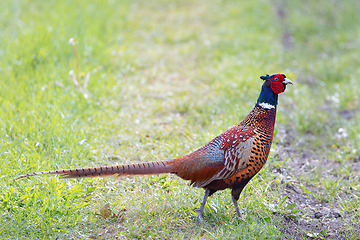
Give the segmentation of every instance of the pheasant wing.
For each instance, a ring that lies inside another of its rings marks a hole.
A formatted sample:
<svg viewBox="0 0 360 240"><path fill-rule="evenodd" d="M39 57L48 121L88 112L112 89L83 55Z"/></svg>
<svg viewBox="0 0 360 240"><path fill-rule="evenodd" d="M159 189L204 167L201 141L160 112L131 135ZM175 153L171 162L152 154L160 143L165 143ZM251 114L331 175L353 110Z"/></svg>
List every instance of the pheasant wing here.
<svg viewBox="0 0 360 240"><path fill-rule="evenodd" d="M194 184L195 187L203 187L216 180L226 179L242 169L245 168L248 161L254 144L254 140L257 134L255 128L245 127L237 125L229 129L220 135L221 139L218 146L219 150L223 152L222 167L217 170L217 172L210 177L201 181L196 181Z"/></svg>
<svg viewBox="0 0 360 240"><path fill-rule="evenodd" d="M226 169L229 173L233 173L239 171L246 167L246 163L249 159L254 142L256 132L254 128L237 126L234 126L222 134L223 139L219 147L225 152L224 163L224 170Z"/></svg>

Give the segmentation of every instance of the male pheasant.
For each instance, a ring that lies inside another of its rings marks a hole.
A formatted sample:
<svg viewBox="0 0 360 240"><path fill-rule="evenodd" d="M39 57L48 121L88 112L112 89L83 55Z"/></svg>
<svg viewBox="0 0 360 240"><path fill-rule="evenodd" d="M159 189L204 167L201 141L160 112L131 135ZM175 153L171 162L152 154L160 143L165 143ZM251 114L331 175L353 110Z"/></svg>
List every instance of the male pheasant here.
<svg viewBox="0 0 360 240"><path fill-rule="evenodd" d="M197 213L197 219L202 222L202 215L207 198L217 191L228 188L232 189L231 193L236 212L238 218L242 218L238 205L238 200L243 189L250 180L260 170L267 160L270 149L272 143L278 98L278 94L284 92L287 84L293 84L284 74L275 74L260 77L264 82L258 99L255 106L248 116L237 125L232 127L197 150L187 155L171 160L133 164L64 170L60 170L37 172L19 176L16 179L42 174L58 174L65 178L80 178L105 176L114 175L120 176L131 175L145 175L169 173L173 173L186 180L190 180L192 185L196 187L205 189L205 193L200 208Z"/></svg>

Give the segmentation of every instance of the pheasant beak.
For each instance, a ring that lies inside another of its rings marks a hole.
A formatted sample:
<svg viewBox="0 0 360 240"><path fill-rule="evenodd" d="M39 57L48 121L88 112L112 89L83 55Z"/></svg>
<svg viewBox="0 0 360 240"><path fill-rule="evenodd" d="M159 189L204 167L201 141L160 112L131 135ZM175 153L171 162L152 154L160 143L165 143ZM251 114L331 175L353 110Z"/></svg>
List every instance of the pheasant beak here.
<svg viewBox="0 0 360 240"><path fill-rule="evenodd" d="M281 82L286 85L289 84L293 85L293 82L290 80L286 78L285 77L284 81Z"/></svg>

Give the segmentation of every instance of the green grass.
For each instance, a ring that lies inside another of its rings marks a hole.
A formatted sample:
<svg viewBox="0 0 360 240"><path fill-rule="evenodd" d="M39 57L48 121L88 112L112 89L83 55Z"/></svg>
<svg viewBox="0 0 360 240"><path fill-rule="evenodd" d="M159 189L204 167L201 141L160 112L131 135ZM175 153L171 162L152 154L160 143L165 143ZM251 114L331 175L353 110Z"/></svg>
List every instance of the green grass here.
<svg viewBox="0 0 360 240"><path fill-rule="evenodd" d="M36 171L159 160L177 157L196 149L246 116L255 103L262 83L258 76L268 73L284 73L294 81L294 86L289 86L285 94L280 95L276 131L283 129L292 136L291 146L300 151L305 151L339 165L330 175L322 176L321 167L297 178L301 185L312 184L318 191L312 194L317 200L340 206L341 211L352 216L354 225L360 224L359 205L360 194L359 170L352 165L359 154L360 142L359 56L360 40L360 4L356 1L233 1L28 1L0 1L0 157L2 165L0 169L0 239L96 238L114 238L120 236L133 239L156 238L225 239L278 239L283 237L283 217L272 213L291 214L291 206L281 204L281 192L270 184L282 182L273 175L271 168L287 165L291 158L279 163L273 151L261 173L251 181L253 186L263 194L261 198L248 186L238 201L245 216L244 221L236 221L229 191L219 192L209 199L205 209L205 225L197 224L194 210L199 207L203 191L189 186L187 182L170 175L143 177L67 180L44 176L25 179L14 182L10 180L20 174ZM80 73L91 73L87 90L91 96L86 100L68 77L68 72L75 69L74 51L67 41L73 37L77 43ZM109 202L113 213L125 211L120 219L103 219L99 213L101 207ZM336 135L339 128L346 128L348 148ZM275 136L274 147L283 145L281 138ZM353 235L354 227L349 225L347 237Z"/></svg>

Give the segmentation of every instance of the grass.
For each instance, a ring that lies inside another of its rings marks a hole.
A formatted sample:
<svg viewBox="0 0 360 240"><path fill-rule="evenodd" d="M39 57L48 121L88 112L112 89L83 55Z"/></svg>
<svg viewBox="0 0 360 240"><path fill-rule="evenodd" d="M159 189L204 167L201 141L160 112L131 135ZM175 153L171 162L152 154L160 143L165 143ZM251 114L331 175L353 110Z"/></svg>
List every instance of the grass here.
<svg viewBox="0 0 360 240"><path fill-rule="evenodd" d="M299 173L293 178L313 197L332 206L338 206L343 214L351 217L353 224L342 230L350 238L356 238L356 224L360 224L359 205L359 168L355 168L360 146L359 55L357 51L360 46L360 4L356 1L264 1L107 1L0 1L0 127L0 156L1 160L0 199L0 239L51 238L70 239L123 237L132 239L157 238L221 239L225 238L260 239L278 239L284 237L284 216L294 213L296 218L302 218L283 198L282 192L272 185L282 186L289 182L273 174L272 169L289 165L297 155L279 161L276 149L286 144L297 150L299 156L303 152L309 153L324 164L338 164L331 173L325 175L321 164L308 174ZM160 176L71 180L62 180L55 177L35 177L14 182L10 180L20 174L36 171L159 160L177 157L196 149L245 117L254 105L261 85L260 74L283 72L296 83L280 96L273 150L265 167L252 181L253 186L263 194L260 198L249 186L244 191L239 202L245 217L244 221L236 221L229 191L222 191L211 197L205 209L205 225L197 224L194 210L199 207L203 191L189 187L188 183L176 177L167 175ZM79 90L68 77L69 70L75 70L74 50L67 42L73 37L77 44L79 68L82 76L79 82L84 84L86 72L91 74L88 84L89 99L85 99ZM114 213L121 213L121 218L103 219L99 212L107 202ZM339 128L346 129L349 148L337 134ZM287 132L287 138L281 139L281 132ZM307 183L317 190L306 190Z"/></svg>

